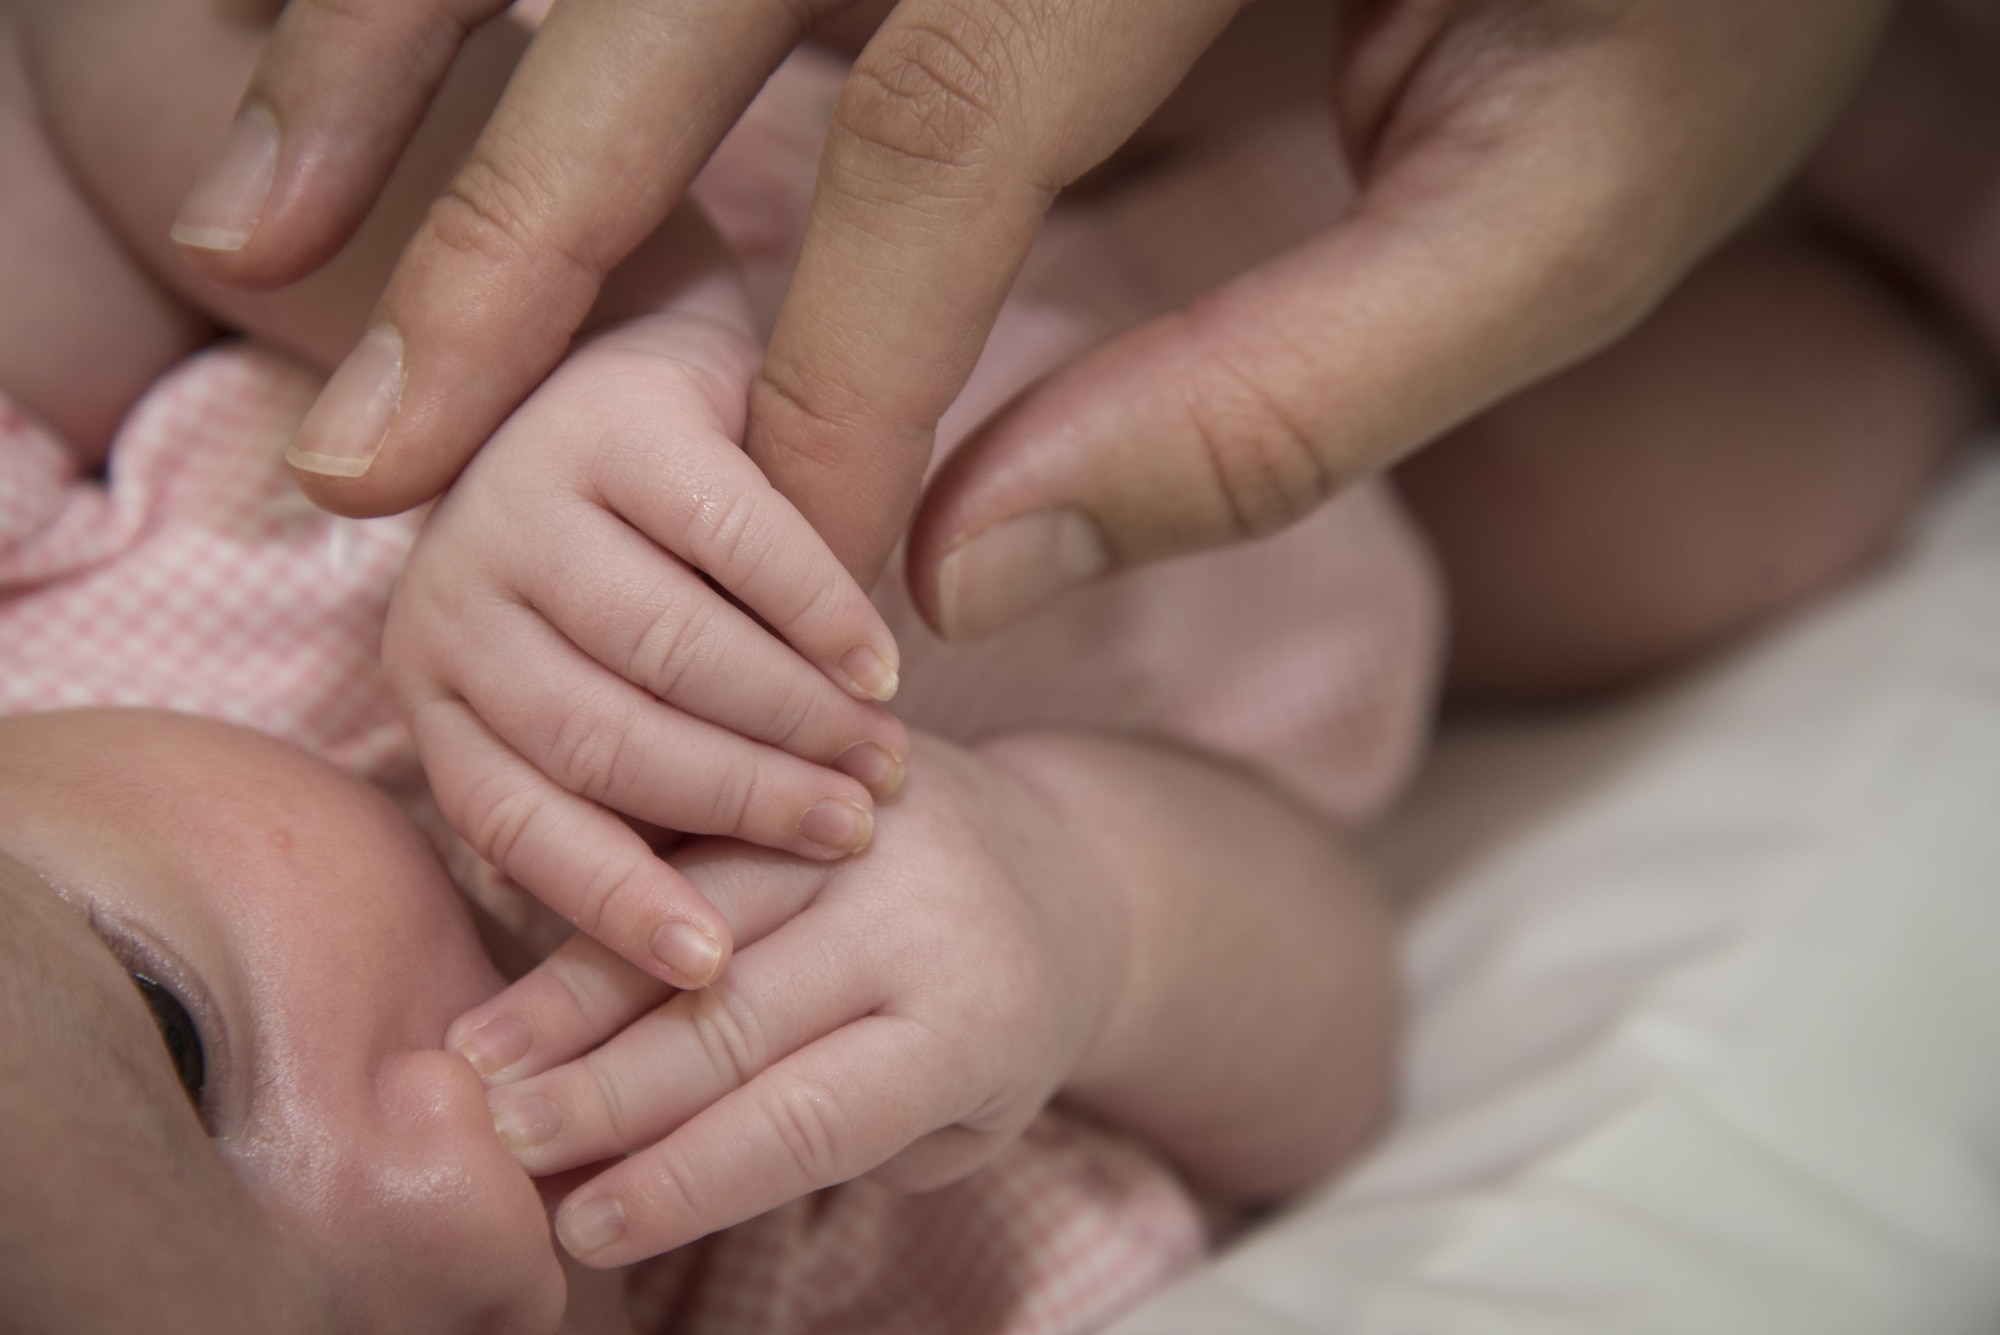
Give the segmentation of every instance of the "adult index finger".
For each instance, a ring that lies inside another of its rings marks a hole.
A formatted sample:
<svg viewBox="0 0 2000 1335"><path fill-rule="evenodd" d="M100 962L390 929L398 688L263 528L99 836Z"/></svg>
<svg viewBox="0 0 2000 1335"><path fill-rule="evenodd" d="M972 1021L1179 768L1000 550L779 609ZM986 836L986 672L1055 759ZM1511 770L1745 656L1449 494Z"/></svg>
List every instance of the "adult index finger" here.
<svg viewBox="0 0 2000 1335"><path fill-rule="evenodd" d="M223 283L264 288L296 280L319 266L350 238L376 200L471 29L503 10L508 0L289 0L271 32L230 131L183 207L172 236L205 274Z"/></svg>
<svg viewBox="0 0 2000 1335"><path fill-rule="evenodd" d="M361 343L336 372L297 435L289 458L313 500L351 516L393 512L434 496L565 352L608 274L665 220L698 167L801 32L799 7L784 0L566 0L544 22L466 162L404 252ZM691 218L669 245L698 248L706 227Z"/></svg>
<svg viewBox="0 0 2000 1335"><path fill-rule="evenodd" d="M936 421L961 389L1057 190L1109 155L1166 96L1238 9L1242 0L1192 0L1167 6L1140 0L903 0L863 50L838 100L800 259L751 402L750 452L865 585L876 574L915 504Z"/></svg>

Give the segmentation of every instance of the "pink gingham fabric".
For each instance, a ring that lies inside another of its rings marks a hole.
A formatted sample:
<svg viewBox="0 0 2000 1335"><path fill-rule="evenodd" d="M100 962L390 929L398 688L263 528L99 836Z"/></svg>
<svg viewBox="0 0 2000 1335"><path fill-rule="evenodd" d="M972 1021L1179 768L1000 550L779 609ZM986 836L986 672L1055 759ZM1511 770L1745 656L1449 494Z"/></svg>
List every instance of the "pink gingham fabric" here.
<svg viewBox="0 0 2000 1335"><path fill-rule="evenodd" d="M398 765L408 746L376 664L388 593L415 531L414 517L355 522L320 513L297 492L281 459L288 437L318 389L318 378L276 352L228 342L196 356L161 380L130 413L115 437L104 478L86 476L61 441L0 398L0 712L17 713L86 705L148 705L225 719L283 738L366 774Z"/></svg>
<svg viewBox="0 0 2000 1335"><path fill-rule="evenodd" d="M631 1292L637 1330L708 1335L1069 1335L1098 1328L1200 1260L1206 1246L1202 1221L1186 1194L1148 1153L1079 1121L1046 1112L999 1160L958 1184L915 1197L863 1180L792 1203L663 1258L635 1275Z"/></svg>

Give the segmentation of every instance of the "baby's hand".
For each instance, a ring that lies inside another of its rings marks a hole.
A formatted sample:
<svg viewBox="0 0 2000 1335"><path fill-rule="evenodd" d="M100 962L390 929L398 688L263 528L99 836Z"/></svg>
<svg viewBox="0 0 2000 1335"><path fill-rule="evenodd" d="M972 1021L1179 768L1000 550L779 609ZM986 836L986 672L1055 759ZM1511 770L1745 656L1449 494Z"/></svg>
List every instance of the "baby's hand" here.
<svg viewBox="0 0 2000 1335"><path fill-rule="evenodd" d="M726 975L706 990L674 994L580 935L505 993L458 1020L449 1038L489 1080L496 1125L522 1164L538 1176L630 1154L573 1193L555 1215L563 1245L591 1266L623 1265L664 1251L810 1192L876 1170L912 1190L942 1185L975 1170L1003 1150L1073 1072L1107 1026L1123 954L1124 922L1083 860L1061 854L1065 816L1049 799L989 761L922 737L909 789L883 812L877 841L864 855L833 865L804 863L717 840L682 852L675 863L728 916L743 946Z"/></svg>
<svg viewBox="0 0 2000 1335"><path fill-rule="evenodd" d="M483 857L620 956L676 985L701 987L720 970L730 947L727 923L624 819L688 833L724 835L819 860L842 858L870 842L873 798L899 786L909 739L901 724L874 703L896 690L896 645L862 590L739 448L748 385L759 358L736 287L720 276L698 285L672 308L601 336L574 353L497 432L430 516L395 594L385 635L384 660L443 814Z"/></svg>

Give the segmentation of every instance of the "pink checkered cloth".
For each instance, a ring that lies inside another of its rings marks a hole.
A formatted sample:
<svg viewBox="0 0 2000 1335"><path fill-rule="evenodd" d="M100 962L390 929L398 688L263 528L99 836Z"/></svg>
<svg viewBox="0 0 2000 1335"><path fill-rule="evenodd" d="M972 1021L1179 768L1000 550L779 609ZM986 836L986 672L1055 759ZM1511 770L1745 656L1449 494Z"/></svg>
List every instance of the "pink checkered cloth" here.
<svg viewBox="0 0 2000 1335"><path fill-rule="evenodd" d="M221 718L287 739L368 775L407 764L408 743L378 669L380 634L390 589L415 532L415 516L356 522L319 513L293 487L281 454L321 379L278 353L227 343L188 361L157 383L120 426L103 479L85 476L63 442L0 398L0 714L89 705L150 706Z"/></svg>
<svg viewBox="0 0 2000 1335"><path fill-rule="evenodd" d="M232 720L309 748L409 796L413 758L376 664L383 608L418 520L344 521L306 506L281 464L282 446L317 389L317 379L278 353L224 343L168 374L131 413L114 440L103 479L83 473L62 441L0 400L0 713L102 703L164 707ZM1135 729L1238 757L1281 778L1336 819L1361 820L1391 799L1421 746L1436 660L1440 602L1425 556L1384 490L1363 486L1279 537L1106 580L976 647L947 647L927 632L893 573L876 592L905 655L897 709L913 724L963 741L1036 724ZM1202 1209L1155 1158L1115 1136L1051 1112L993 1165L954 1187L916 1198L861 1181L799 1201L632 1272L638 1328L722 1335L1050 1335L1094 1329L1199 1260L1207 1246ZM1292 125L1088 214L1055 219L944 435L948 441L1031 378L1081 346L1319 224L1339 202L1299 157L1330 153L1322 131ZM781 288L835 74L806 60L783 71L701 183L767 301ZM457 869L469 891L525 929L527 911L458 848Z"/></svg>

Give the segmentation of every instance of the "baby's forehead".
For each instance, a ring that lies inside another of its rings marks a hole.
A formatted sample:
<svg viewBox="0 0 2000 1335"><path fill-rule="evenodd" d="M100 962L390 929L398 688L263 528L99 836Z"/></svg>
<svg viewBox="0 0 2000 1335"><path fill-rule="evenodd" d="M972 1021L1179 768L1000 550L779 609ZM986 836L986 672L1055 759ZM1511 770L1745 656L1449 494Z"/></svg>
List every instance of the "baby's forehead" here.
<svg viewBox="0 0 2000 1335"><path fill-rule="evenodd" d="M181 813L208 808L223 811L247 805L280 808L290 799L302 818L337 792L361 786L296 748L250 731L207 719L154 710L113 708L65 711L0 718L0 802L33 805L39 800L91 804L93 811L113 817L145 818L153 810Z"/></svg>
<svg viewBox="0 0 2000 1335"><path fill-rule="evenodd" d="M149 899L171 888L197 901L215 902L227 884L340 879L349 872L408 873L433 859L428 846L402 813L374 788L290 744L213 720L148 710L99 709L0 718L0 848L9 849L69 894L94 878L123 885ZM310 909L313 895L301 893L299 909Z"/></svg>
<svg viewBox="0 0 2000 1335"><path fill-rule="evenodd" d="M8 1256L7 1312L30 1329L249 1329L230 1309L254 1313L282 1275L298 1272L273 1254L274 1231L223 1164L175 1081L144 1005L126 974L79 914L22 863L0 852L0 1253Z"/></svg>

